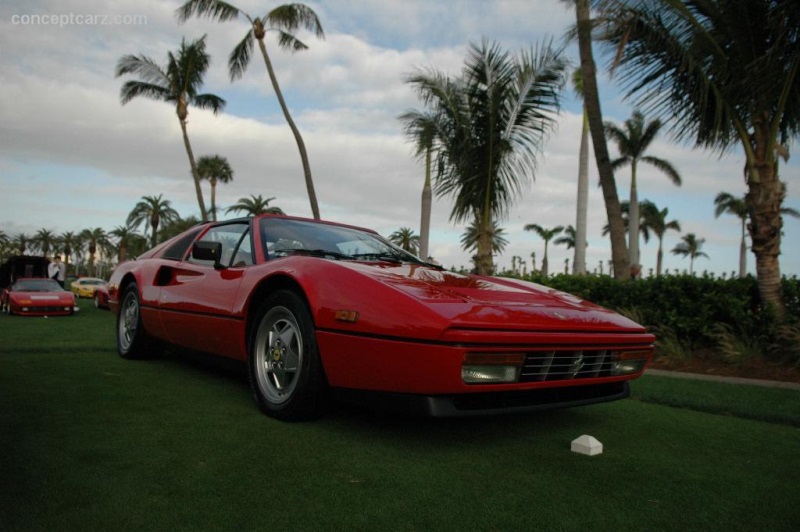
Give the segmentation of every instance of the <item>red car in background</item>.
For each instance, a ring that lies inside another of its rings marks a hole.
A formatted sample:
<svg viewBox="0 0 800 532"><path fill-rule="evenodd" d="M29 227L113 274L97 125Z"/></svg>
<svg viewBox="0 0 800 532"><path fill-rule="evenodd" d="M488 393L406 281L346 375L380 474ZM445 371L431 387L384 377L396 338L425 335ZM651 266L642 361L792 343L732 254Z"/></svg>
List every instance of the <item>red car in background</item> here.
<svg viewBox="0 0 800 532"><path fill-rule="evenodd" d="M534 284L513 279L457 274L420 260L368 229L286 216L263 215L252 218L201 224L116 268L108 284L110 309L117 315L117 349L123 358L152 357L164 343L247 362L254 399L265 414L286 420L307 419L323 413L333 398L375 406L436 416L461 416L582 405L628 397L630 380L641 375L652 355L654 338L641 326L620 315L570 295Z"/></svg>
<svg viewBox="0 0 800 532"><path fill-rule="evenodd" d="M108 300L108 292L107 285L104 284L97 287L94 292L93 298L95 307L101 309L109 309Z"/></svg>
<svg viewBox="0 0 800 532"><path fill-rule="evenodd" d="M46 316L73 315L75 307L75 298L72 293L63 289L55 280L44 278L19 278L3 291L0 297L0 309L9 315Z"/></svg>

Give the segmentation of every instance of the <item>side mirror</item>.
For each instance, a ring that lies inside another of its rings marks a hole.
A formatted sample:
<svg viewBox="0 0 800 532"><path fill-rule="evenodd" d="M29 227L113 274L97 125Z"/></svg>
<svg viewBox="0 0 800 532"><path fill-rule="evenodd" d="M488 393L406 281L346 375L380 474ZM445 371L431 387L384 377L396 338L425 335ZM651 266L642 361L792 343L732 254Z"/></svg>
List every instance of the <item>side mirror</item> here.
<svg viewBox="0 0 800 532"><path fill-rule="evenodd" d="M198 260L213 261L214 269L223 269L224 267L220 262L222 251L222 245L220 242L201 241L193 243L191 257Z"/></svg>

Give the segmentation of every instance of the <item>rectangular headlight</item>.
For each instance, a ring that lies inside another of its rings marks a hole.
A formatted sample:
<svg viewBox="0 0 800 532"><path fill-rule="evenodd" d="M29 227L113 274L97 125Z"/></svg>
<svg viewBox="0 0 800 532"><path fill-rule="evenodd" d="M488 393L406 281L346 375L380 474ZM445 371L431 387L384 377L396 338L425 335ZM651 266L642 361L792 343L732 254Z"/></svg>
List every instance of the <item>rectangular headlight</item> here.
<svg viewBox="0 0 800 532"><path fill-rule="evenodd" d="M612 375L628 375L638 373L643 371L652 354L651 350L637 350L635 351L619 351L614 353L614 361L612 365Z"/></svg>
<svg viewBox="0 0 800 532"><path fill-rule="evenodd" d="M525 358L525 354L494 354L472 353L465 355L462 367L462 381L468 384L510 383L517 382Z"/></svg>

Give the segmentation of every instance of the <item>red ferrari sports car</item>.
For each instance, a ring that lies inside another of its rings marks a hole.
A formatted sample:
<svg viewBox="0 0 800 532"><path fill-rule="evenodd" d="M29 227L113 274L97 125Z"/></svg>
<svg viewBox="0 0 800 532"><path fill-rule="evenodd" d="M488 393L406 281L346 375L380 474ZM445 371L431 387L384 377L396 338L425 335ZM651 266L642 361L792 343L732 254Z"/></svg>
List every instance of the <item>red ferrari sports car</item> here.
<svg viewBox="0 0 800 532"><path fill-rule="evenodd" d="M582 405L624 398L629 394L628 381L641 375L652 355L654 338L641 326L617 314L570 295L535 284L510 279L456 274L425 262L395 246L373 231L340 224L277 215L263 215L252 218L201 224L116 268L108 284L110 309L117 315L117 348L123 358L149 357L163 343L246 361L253 394L263 413L285 420L307 419L321 414L332 399L360 401L372 406L437 416L458 416Z"/></svg>
<svg viewBox="0 0 800 532"><path fill-rule="evenodd" d="M93 299L95 307L101 309L108 309L108 294L107 285L104 284L97 287L94 292Z"/></svg>
<svg viewBox="0 0 800 532"><path fill-rule="evenodd" d="M9 287L5 289L0 297L0 308L8 314L13 314L35 316L46 316L69 315L74 314L75 299L72 293L63 289L55 280L44 278L21 278L12 283Z"/></svg>

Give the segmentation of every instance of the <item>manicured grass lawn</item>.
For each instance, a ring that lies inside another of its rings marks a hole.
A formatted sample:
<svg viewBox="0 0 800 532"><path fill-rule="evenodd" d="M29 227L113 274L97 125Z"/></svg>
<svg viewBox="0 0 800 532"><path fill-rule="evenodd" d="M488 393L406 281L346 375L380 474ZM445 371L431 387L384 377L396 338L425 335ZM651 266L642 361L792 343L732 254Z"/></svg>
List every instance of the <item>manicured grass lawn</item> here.
<svg viewBox="0 0 800 532"><path fill-rule="evenodd" d="M115 356L112 315L83 303L81 312L71 318L0 318L0 530L503 530L793 530L800 521L796 494L800 481L799 392L724 385L647 376L634 384L634 399L601 405L527 415L461 420L434 420L380 416L345 407L314 423L287 424L262 416L252 402L244 371L238 365L215 365L182 356L130 363ZM593 458L569 452L571 440L590 433L604 444L604 453ZM775 419L772 411L789 411Z"/></svg>

